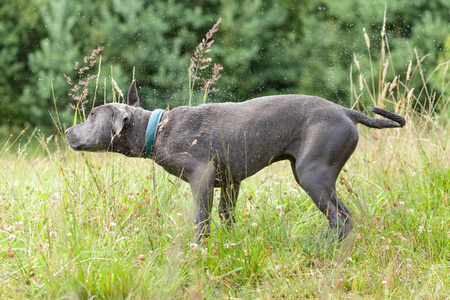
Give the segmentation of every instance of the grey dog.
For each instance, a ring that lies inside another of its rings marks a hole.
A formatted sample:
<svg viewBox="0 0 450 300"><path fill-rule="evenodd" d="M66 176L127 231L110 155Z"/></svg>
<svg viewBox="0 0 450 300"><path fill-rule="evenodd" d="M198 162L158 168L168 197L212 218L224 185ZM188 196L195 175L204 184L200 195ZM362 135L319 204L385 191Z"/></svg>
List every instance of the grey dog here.
<svg viewBox="0 0 450 300"><path fill-rule="evenodd" d="M358 134L355 124L360 123L371 128L386 128L403 127L406 122L402 117L383 109L371 108L373 112L388 119L376 119L318 97L299 95L286 95L262 97L239 103L204 104L197 107L179 107L166 111L160 110L150 111L139 108L139 101L135 80L128 91L127 104L112 103L93 108L86 121L66 130L66 140L71 149L79 151L104 151L117 152L132 157L151 158L168 172L189 182L194 200L194 239L197 243L203 236L209 235L209 221L212 208L214 187L221 188L219 211L220 218L229 226L234 220L234 213L241 181L274 162L285 160L290 161L295 179L327 218L334 241L343 239L352 229L352 213L337 196L335 185L339 173L355 149L358 141Z"/></svg>

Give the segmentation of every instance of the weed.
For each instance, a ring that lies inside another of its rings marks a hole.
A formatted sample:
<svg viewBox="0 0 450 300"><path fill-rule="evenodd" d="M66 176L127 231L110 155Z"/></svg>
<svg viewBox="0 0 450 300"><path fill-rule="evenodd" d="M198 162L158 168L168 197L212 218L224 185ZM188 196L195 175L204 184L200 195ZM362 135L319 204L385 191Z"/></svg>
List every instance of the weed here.
<svg viewBox="0 0 450 300"><path fill-rule="evenodd" d="M208 94L219 90L211 87L221 76L220 71L224 68L219 64L214 64L211 77L209 78L199 77L199 73L203 70L207 69L210 65L212 59L206 55L211 51L211 47L214 42L212 39L213 35L218 31L218 27L222 19L219 19L214 26L210 29L201 43L197 46L195 51L193 55L190 60L190 66L188 70L189 80L189 107L192 103L192 97L194 92L195 84L196 80L202 79L204 85L200 89L204 91L203 102L205 104Z"/></svg>
<svg viewBox="0 0 450 300"><path fill-rule="evenodd" d="M63 74L69 86L73 86L70 91L68 95L75 101L75 105L70 103L71 107L77 112L74 115L74 120L73 125L77 124L77 114L81 111L83 114L83 121L85 118L85 106L88 102L87 98L88 94L88 88L89 84L93 79L97 78L96 88L95 95L98 87L98 79L99 75L90 75L86 72L95 65L96 61L96 56L100 54L100 52L104 50L104 47L100 46L93 50L90 56L83 57L84 66L81 67L79 62L75 62L75 66L74 68L77 72L78 79L79 79L77 83L74 83L71 77L67 75ZM93 105L95 101L95 96L94 95ZM100 64L101 66L101 56L100 58ZM100 66L99 67L99 74L100 72Z"/></svg>

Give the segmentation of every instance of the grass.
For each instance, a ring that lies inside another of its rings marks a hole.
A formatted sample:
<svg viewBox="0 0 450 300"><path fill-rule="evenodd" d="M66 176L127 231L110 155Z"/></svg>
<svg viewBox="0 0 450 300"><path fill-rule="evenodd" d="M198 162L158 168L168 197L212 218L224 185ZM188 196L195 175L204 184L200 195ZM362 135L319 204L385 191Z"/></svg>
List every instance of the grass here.
<svg viewBox="0 0 450 300"><path fill-rule="evenodd" d="M67 150L61 136L47 137L34 132L27 142L20 144L12 138L0 147L0 299L44 298L49 299L233 299L372 298L378 299L396 298L450 299L450 137L448 108L449 98L444 93L429 107L440 111L422 109L423 113L417 113L417 103L426 92L413 93L408 81L401 84L396 76L392 82L385 82L386 63L381 62L379 88L382 98L361 74L360 88L355 85L352 89L355 105L361 104L365 93L374 104L396 108L408 120L405 128L379 131L359 126L360 144L338 179L338 193L354 214L355 228L347 239L330 249L325 246L326 219L294 180L288 164L280 163L271 166L243 182L237 208L237 223L230 231L221 226L217 211L219 192L215 193L211 236L199 245L192 245L192 200L188 185L163 171L150 160L134 159L111 153L78 153ZM422 73L417 68L411 73Z"/></svg>
<svg viewBox="0 0 450 300"><path fill-rule="evenodd" d="M239 298L243 299L343 297L360 298L448 298L450 294L447 288L450 284L450 153L450 137L448 128L410 118L405 129L376 131L360 127L361 139L359 146L341 174L338 191L354 213L356 226L349 238L332 249L327 249L322 242L326 221L311 201L295 182L287 164L276 164L262 171L244 182L237 209L237 224L229 231L221 227L215 204L211 237L196 247L191 245L192 233L191 215L192 203L189 187L182 181L164 172L152 162L109 153L75 153L62 146L56 151L46 151L46 147L58 147L54 141L35 136L46 156L26 148L14 153L3 151L0 160L1 187L0 192L0 298L18 299L29 298L113 299L222 298Z"/></svg>

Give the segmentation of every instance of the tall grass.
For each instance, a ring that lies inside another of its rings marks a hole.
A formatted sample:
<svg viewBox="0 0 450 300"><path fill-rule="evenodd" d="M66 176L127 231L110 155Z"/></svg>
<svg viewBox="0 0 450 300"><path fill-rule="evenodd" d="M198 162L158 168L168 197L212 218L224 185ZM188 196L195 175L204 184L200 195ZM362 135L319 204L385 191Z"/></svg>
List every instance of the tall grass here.
<svg viewBox="0 0 450 300"><path fill-rule="evenodd" d="M220 225L216 204L213 209L212 236L199 245L192 245L192 200L188 185L164 172L150 160L134 159L111 153L78 153L67 150L60 137L48 138L36 133L29 139L40 144L39 153L11 138L0 149L0 298L9 299L39 298L58 299L195 299L238 298L242 299L363 298L448 298L450 282L450 134L447 109L450 98L442 96L433 100L431 91L415 91L410 84L412 76L421 76L420 59L411 63L411 72L404 76L396 75L391 83L384 80L386 65L392 65L387 54L379 67L380 77L375 72L368 80L361 74L362 89L355 83L352 88L355 106L362 107L366 96L377 105L395 109L408 119L405 128L380 131L359 127L361 137L359 146L341 174L337 191L354 214L355 229L346 240L329 250L323 243L326 221L295 181L287 164L281 163L270 166L243 183L237 209L237 223L230 231ZM427 96L434 103L424 110L419 104ZM443 83L444 92L449 83Z"/></svg>

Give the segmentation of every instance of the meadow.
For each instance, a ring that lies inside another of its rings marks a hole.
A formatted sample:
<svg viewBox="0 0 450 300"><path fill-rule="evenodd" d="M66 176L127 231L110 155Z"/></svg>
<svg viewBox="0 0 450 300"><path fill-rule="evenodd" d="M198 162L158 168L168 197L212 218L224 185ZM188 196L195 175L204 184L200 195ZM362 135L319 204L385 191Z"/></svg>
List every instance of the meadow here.
<svg viewBox="0 0 450 300"><path fill-rule="evenodd" d="M355 228L348 238L330 249L324 243L326 220L296 183L287 164L274 164L244 182L237 209L237 223L230 231L221 226L217 211L217 199L213 211L212 236L198 245L192 245L192 201L188 185L163 171L150 160L134 159L111 153L76 153L67 149L60 135L47 137L35 132L28 141L40 144L34 147L10 140L3 147L0 159L1 188L0 193L0 298L17 299L31 298L110 299L237 298L242 299L297 298L449 298L450 274L450 137L447 116L422 116L412 113L408 115L406 128L377 131L360 127L360 144L341 174L338 184L338 192L354 213Z"/></svg>
<svg viewBox="0 0 450 300"><path fill-rule="evenodd" d="M441 299L450 298L450 157L449 98L445 91L449 83L443 81L443 90L439 97L429 91L415 91L410 85L412 74L422 74L419 58L417 68L410 68L403 83L399 75L387 82L387 60L381 64L378 90L361 74L352 88L354 108L366 111L361 98L369 97L374 105L394 110L407 119L405 128L376 130L358 126L360 141L357 149L342 171L337 184L338 194L353 212L355 228L344 241L330 248L325 237L327 224L326 219L295 181L288 164L282 162L270 166L243 182L237 206L236 223L230 230L222 226L218 216L217 205L219 193L215 193L211 237L198 244L192 244L192 201L189 186L179 179L167 174L151 160L136 159L109 153L79 153L68 150L62 134L46 136L35 130L7 140L0 147L0 299L305 299L374 298ZM448 69L449 61L440 68Z"/></svg>

